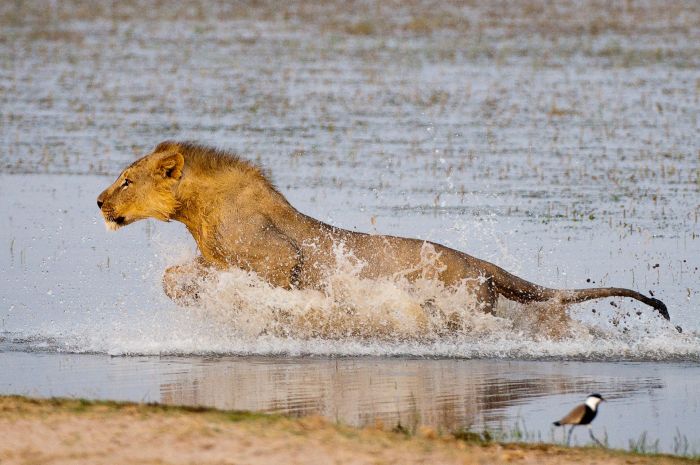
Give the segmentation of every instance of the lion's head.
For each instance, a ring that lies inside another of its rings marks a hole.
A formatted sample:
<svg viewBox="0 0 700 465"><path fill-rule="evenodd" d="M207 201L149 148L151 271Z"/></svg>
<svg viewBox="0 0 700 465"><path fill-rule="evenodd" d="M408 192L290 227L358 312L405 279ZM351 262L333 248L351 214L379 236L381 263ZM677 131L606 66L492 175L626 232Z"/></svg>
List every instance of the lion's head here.
<svg viewBox="0 0 700 465"><path fill-rule="evenodd" d="M101 211L108 229L115 230L138 220L148 218L153 218L164 221L168 221L178 208L178 202L174 194L174 189L181 177L184 164L184 156L179 152L177 144L171 143L162 143L150 154L138 160L125 169L119 176L114 183L101 193L97 199L97 204Z"/></svg>

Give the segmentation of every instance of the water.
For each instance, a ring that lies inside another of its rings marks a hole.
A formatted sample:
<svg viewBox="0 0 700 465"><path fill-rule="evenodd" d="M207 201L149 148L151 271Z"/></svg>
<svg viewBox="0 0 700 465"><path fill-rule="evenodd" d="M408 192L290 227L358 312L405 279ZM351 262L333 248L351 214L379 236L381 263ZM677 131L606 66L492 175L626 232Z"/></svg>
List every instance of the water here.
<svg viewBox="0 0 700 465"><path fill-rule="evenodd" d="M674 238L649 238L653 245L647 253L654 258L638 259L648 246L624 235L608 237L607 242L617 248L616 258L592 273L600 256L593 251L575 259L567 255L595 245L594 237L559 242L553 237L543 243L557 244L541 262L577 264L562 274L561 287L570 282L584 283L587 275L595 281L635 287L635 279L656 290L669 306L673 320L669 323L639 303L619 298L614 308L606 300L563 308L550 305L501 305L497 318L475 312L467 294L448 291L434 283L423 283L414 289L399 281L371 281L358 278L352 267L340 266L327 292L275 290L255 276L239 271L224 272L204 296L202 306L180 309L165 297L161 288L162 269L194 255L194 247L182 225L142 222L113 233L106 230L95 205L94 194L109 181L100 176L46 175L3 175L1 191L0 206L11 214L0 238L8 246L0 254L6 266L2 329L10 339L34 339L56 351L151 355L232 354L403 355L537 359L670 360L699 361L698 315L687 302L686 290L697 280L698 272L680 258L687 250ZM459 311L467 325L462 331L446 332L444 322L432 322L428 331L420 331L412 318L424 311L418 304L430 298L438 310ZM533 259L539 254L541 232L523 230L506 245L518 244L522 253L529 237L538 239L529 243ZM497 221L473 225L484 234L508 226ZM649 265L664 256L665 276ZM443 234L459 236L459 231L445 224ZM441 218L428 217L424 222L441 224ZM679 335L674 325L681 325L685 331ZM629 274L613 270L630 268Z"/></svg>
<svg viewBox="0 0 700 465"><path fill-rule="evenodd" d="M696 363L606 362L560 362L377 357L350 358L262 356L110 357L101 354L83 355L40 352L28 352L35 342L1 344L5 370L13 375L0 378L0 391L36 396L66 395L92 398L144 401L285 413L294 416L320 414L332 420L356 426L381 425L390 429L400 424L411 432L425 424L445 433L466 428L513 434L520 430L525 440L564 441L564 433L550 424L592 392L603 392L606 399L594 424L596 436L606 438L611 447L628 448L630 440L639 440L645 433L651 445L659 450L688 454L699 452L700 442L693 432L700 412L697 395L700 385L700 369ZM587 444L589 435L583 429L574 435L574 444Z"/></svg>
<svg viewBox="0 0 700 465"><path fill-rule="evenodd" d="M441 427L512 428L521 420L534 436L551 439L550 422L593 390L612 398L598 421L614 445L623 447L646 431L670 452L677 429L695 445L700 351L700 188L698 6L695 1L612 7L603 18L586 13L597 9L562 1L555 12L537 8L503 10L497 5L427 7L418 2L368 10L291 4L284 7L263 4L245 9L192 2L173 12L125 1L90 8L66 2L50 7L30 2L0 4L0 22L6 37L0 43L0 211L4 216L0 239L0 390L9 393L117 398L321 414L348 423L424 423ZM667 304L673 321L666 323L636 301L610 299L568 307L500 305L497 319L473 313L466 296L428 284L415 289L398 282L364 282L348 267L337 270L334 293L276 290L250 275L234 271L220 275L199 308L176 308L160 291L163 268L195 256L195 247L182 225L143 221L111 234L105 230L94 200L121 168L165 138L189 138L230 148L268 167L279 189L302 212L344 228L430 239L496 263L525 278L551 287L622 286L653 293ZM417 307L429 296L442 311L458 311L468 328L451 334L436 320L425 333L412 323Z"/></svg>

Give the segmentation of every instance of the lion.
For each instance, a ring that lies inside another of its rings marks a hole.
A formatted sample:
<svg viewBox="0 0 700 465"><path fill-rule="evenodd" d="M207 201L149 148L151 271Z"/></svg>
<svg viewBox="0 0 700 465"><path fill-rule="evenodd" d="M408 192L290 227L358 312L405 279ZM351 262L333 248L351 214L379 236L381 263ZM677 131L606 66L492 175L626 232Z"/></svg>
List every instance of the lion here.
<svg viewBox="0 0 700 465"><path fill-rule="evenodd" d="M312 218L296 210L274 186L259 167L230 153L191 142L166 141L157 145L153 151L125 168L115 182L99 195L97 202L108 228L114 230L146 218L183 223L196 241L200 255L189 263L166 268L163 279L164 292L174 301L184 304L197 299L202 280L216 271L237 267L256 274L272 285L288 289L322 289L324 280L336 267L336 248L340 247L362 264L360 277L371 278L401 276L412 282L419 278L440 280L446 286L466 285L482 311L493 314L499 296L521 303L554 301L562 305L615 296L632 298L652 307L666 320L671 320L666 305L659 300L625 288L552 289L532 283L510 273L494 264L442 245L422 240L384 235L375 235L341 229ZM430 253L435 258L427 262L421 258Z"/></svg>

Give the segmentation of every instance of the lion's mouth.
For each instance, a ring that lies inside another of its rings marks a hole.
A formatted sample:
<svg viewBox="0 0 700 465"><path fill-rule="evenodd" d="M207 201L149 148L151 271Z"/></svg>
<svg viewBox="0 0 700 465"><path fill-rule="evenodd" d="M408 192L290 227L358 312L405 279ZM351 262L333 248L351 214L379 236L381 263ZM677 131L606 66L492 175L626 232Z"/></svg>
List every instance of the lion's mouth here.
<svg viewBox="0 0 700 465"><path fill-rule="evenodd" d="M106 226L108 230L114 231L127 224L126 218L123 216L114 217L112 214L104 214L105 222Z"/></svg>

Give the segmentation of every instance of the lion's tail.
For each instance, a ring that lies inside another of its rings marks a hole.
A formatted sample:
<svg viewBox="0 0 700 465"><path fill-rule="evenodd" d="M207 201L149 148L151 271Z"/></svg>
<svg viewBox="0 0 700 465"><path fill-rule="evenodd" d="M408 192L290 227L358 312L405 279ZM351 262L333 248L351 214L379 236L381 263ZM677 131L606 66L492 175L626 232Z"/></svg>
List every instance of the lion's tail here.
<svg viewBox="0 0 700 465"><path fill-rule="evenodd" d="M535 284L518 277L493 264L488 263L488 270L494 278L494 283L496 291L507 299L523 303L556 299L560 302L565 304L582 302L589 300L615 296L632 298L652 307L666 320L671 320L666 305L660 300L646 296L638 292L629 289L608 287L604 288L576 289L552 289Z"/></svg>

